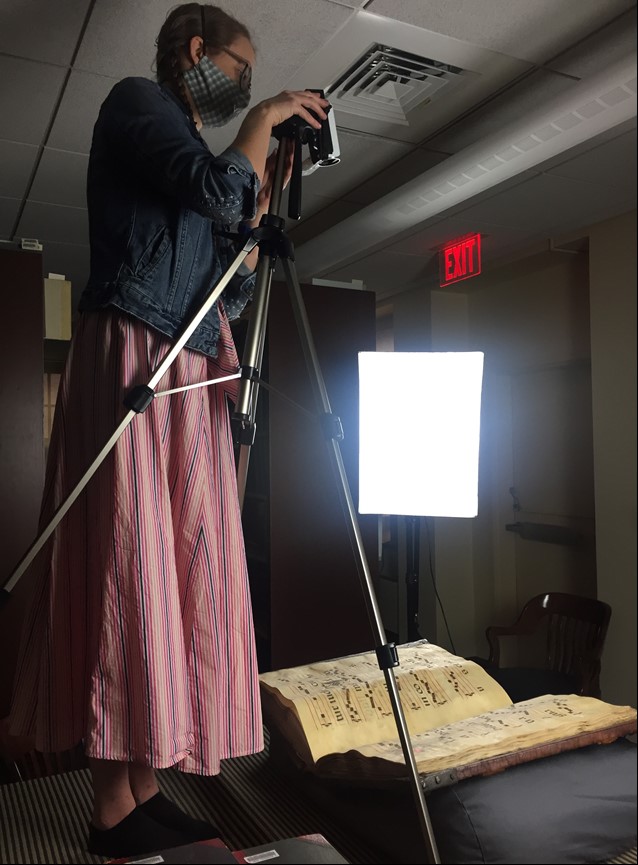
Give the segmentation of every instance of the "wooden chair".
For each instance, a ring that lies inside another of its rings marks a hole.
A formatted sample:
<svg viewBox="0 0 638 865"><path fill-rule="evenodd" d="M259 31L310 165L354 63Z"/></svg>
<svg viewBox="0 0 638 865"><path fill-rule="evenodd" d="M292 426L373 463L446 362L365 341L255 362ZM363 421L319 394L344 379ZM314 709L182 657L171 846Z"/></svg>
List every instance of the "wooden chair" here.
<svg viewBox="0 0 638 865"><path fill-rule="evenodd" d="M600 697L599 679L602 653L611 615L611 607L606 603L598 600L560 592L551 592L538 595L527 602L515 623L511 627L491 626L485 631L491 651L486 667L501 683L514 702L547 693L563 693L568 687L571 693L596 697ZM529 668L501 668L499 638L506 636L528 636L537 633L542 626L547 627L545 662L544 670L533 670Z"/></svg>

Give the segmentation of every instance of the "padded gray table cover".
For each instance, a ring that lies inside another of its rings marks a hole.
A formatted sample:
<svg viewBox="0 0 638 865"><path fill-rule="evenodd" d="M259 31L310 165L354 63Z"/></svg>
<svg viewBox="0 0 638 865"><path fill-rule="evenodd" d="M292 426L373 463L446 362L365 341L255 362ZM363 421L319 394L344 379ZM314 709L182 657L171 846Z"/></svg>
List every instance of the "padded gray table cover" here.
<svg viewBox="0 0 638 865"><path fill-rule="evenodd" d="M625 738L611 744L592 746L527 763L492 776L469 779L454 786L439 790L428 797L428 806L443 863L560 863L588 863L603 862L636 845L636 745Z"/></svg>

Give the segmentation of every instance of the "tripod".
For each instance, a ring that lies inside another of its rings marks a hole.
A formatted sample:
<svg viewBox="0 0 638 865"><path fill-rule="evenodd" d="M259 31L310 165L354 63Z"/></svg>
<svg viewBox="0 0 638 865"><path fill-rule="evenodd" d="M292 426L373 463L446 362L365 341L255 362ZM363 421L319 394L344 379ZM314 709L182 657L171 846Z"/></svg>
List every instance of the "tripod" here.
<svg viewBox="0 0 638 865"><path fill-rule="evenodd" d="M269 210L262 219L259 227L252 232L235 259L180 335L146 385L135 386L123 400L128 412L69 495L58 507L50 521L22 558L0 592L0 601L7 602L11 592L137 413L145 411L155 398L163 395L154 390L195 329L220 296L247 256L259 244L259 254L253 303L242 361L240 388L233 418L241 448L238 469L238 485L242 499L246 479L249 449L254 439L254 420L260 381L259 372L263 356L271 281L277 259L281 259L307 366L309 371L320 422L328 444L354 551L371 626L373 630L377 659L385 679L409 775L427 852L427 862L440 862L426 803L400 700L394 669L399 663L396 645L387 643L358 524L339 445L343 435L339 419L333 415L314 345L293 261L293 248L284 231L285 221L278 215L281 204L288 147L279 146ZM304 132L299 125L281 126L280 135L287 140L292 137L295 150L293 172L295 195L299 195L300 155ZM200 386L215 383L203 382Z"/></svg>
<svg viewBox="0 0 638 865"><path fill-rule="evenodd" d="M393 670L399 663L396 645L387 643L353 502L339 444L344 435L339 418L333 414L316 352L294 263L292 246L284 231L284 220L278 215L282 197L286 147L279 147L269 212L262 220L260 228L269 229L268 236L261 241L253 304L242 360L242 374L234 416L240 444L239 475L240 499L244 493L248 461L247 450L254 440L255 430L254 424L259 384L259 377L265 342L265 333L272 276L277 257L281 260L306 363L310 378L319 421L327 442L353 549L356 559L367 611L375 641L375 650L379 667L383 671L404 756L409 773L421 828L426 844L428 862L440 863L438 852ZM291 215L298 213L299 178L300 140L298 128L281 131L282 138L289 131L295 142L295 157L293 168Z"/></svg>

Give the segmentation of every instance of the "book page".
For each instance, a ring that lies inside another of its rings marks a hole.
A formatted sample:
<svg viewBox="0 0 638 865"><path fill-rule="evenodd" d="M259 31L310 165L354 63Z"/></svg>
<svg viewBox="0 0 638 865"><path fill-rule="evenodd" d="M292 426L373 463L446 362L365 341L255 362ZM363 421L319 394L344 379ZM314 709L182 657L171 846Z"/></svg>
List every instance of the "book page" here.
<svg viewBox="0 0 638 865"><path fill-rule="evenodd" d="M375 652L370 652L260 675L261 685L296 713L303 728L313 760L330 753L345 751L375 742L397 738L397 729L383 671L379 668ZM411 735L479 714L488 710L512 705L509 696L481 667L424 640L398 647L400 665L394 671L408 729Z"/></svg>
<svg viewBox="0 0 638 865"><path fill-rule="evenodd" d="M625 722L636 721L636 710L628 706L615 706L593 698L573 695L545 695L414 735L412 745L419 772L423 774L454 768L480 760L513 752L517 750L555 741L585 732L605 729ZM357 753L368 758L376 758L394 763L405 763L400 743L396 740L380 742L356 748Z"/></svg>

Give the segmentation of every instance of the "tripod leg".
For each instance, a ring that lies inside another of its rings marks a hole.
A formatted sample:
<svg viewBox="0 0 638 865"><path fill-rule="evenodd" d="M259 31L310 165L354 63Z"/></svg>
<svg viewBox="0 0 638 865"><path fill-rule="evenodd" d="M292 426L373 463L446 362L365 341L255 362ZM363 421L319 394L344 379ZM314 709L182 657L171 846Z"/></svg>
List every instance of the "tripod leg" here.
<svg viewBox="0 0 638 865"><path fill-rule="evenodd" d="M375 638L377 656L384 675L406 764L410 775L413 795L418 809L420 824L427 848L428 862L439 863L440 859L401 703L393 667L399 665L394 648L388 646L367 560L338 440L335 422L313 340L299 282L292 261L283 258L282 262L305 358L310 375L316 404L324 420L324 429L330 439L329 446L353 549L355 554L368 614Z"/></svg>
<svg viewBox="0 0 638 865"><path fill-rule="evenodd" d="M233 420L238 427L237 437L240 444L240 451L237 470L238 495L242 511L244 501L250 450L254 440L259 375L264 351L266 326L273 270L276 262L276 252L282 244L286 246L283 231L285 223L278 215L282 198L288 143L284 139L278 149L268 214L263 217L260 225L266 234L270 230L269 246L265 241L261 246L250 318L242 360L242 375Z"/></svg>
<svg viewBox="0 0 638 865"><path fill-rule="evenodd" d="M250 451L254 438L254 426L258 394L257 380L262 363L265 341L265 333L272 277L272 257L268 254L260 255L258 262L253 304L242 362L242 377L233 419L239 426L238 438L240 443L240 448L237 472L237 483L240 508L243 509L248 470Z"/></svg>
<svg viewBox="0 0 638 865"><path fill-rule="evenodd" d="M83 475L64 501L59 505L50 521L26 552L0 591L0 602L6 601L12 590L38 554L70 508L133 419L137 413L145 410L154 398L154 388L162 378L200 322L217 301L239 267L255 246L257 241L250 237L229 268L188 323L173 347L168 352L146 385L138 386L125 398L125 404L129 411Z"/></svg>

